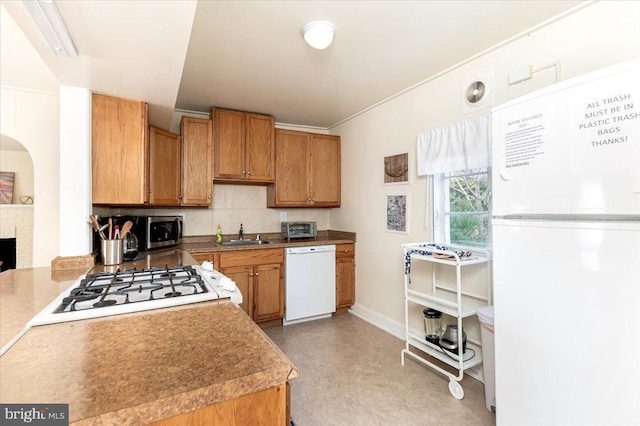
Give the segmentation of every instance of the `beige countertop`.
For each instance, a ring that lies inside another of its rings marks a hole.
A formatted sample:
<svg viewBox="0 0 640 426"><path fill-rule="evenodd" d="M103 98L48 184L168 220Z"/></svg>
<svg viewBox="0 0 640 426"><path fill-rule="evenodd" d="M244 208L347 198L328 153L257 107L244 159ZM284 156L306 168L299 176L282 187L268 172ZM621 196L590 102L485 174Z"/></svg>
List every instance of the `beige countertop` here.
<svg viewBox="0 0 640 426"><path fill-rule="evenodd" d="M350 232L327 230L325 231L318 231L318 235L317 239L310 238L294 239L288 241L282 238L281 234L277 233L268 233L260 234L260 239L268 241L270 244L230 246L225 246L215 243L215 236L193 236L183 237L183 241L180 247L185 250L192 253L219 252L223 251L246 250L296 247L305 246L335 244L347 244L356 242L356 234ZM257 234L245 234L244 238L249 239L255 239ZM225 234L224 241L228 240L230 236ZM233 238L237 237L234 234Z"/></svg>
<svg viewBox="0 0 640 426"><path fill-rule="evenodd" d="M297 377L298 373L295 367L251 319L227 299L130 314L32 327L0 357L0 400L4 403L69 403L70 422L76 424L139 424L169 417L284 383ZM2 338L11 340L13 331L20 332L26 322L86 271L81 270L67 271L54 276L48 267L6 271L1 274ZM194 263L193 258L181 250L174 249L146 255L144 260L137 262L139 267ZM125 269L134 265L128 264L119 265Z"/></svg>

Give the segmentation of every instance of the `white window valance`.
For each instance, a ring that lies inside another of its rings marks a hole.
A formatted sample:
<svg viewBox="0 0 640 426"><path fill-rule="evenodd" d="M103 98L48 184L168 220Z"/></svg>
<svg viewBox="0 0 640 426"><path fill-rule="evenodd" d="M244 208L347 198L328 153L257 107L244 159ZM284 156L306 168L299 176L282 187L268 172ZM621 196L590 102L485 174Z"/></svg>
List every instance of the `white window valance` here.
<svg viewBox="0 0 640 426"><path fill-rule="evenodd" d="M482 115L460 121L449 125L419 133L417 137L417 174L421 176L463 170L479 168L485 168L489 166L489 154L491 135L491 114Z"/></svg>

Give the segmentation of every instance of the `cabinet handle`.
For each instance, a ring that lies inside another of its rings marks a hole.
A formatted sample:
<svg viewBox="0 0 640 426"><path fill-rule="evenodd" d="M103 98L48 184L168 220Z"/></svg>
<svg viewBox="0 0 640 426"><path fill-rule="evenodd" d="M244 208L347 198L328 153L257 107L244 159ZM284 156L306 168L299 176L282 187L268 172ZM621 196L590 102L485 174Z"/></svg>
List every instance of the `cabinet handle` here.
<svg viewBox="0 0 640 426"><path fill-rule="evenodd" d="M259 273L257 272L256 271L255 276L259 276Z"/></svg>
<svg viewBox="0 0 640 426"><path fill-rule="evenodd" d="M210 195L208 195L208 199L211 199L213 197Z"/></svg>
<svg viewBox="0 0 640 426"><path fill-rule="evenodd" d="M179 195L178 199L179 198L181 201L183 199L183 195Z"/></svg>
<svg viewBox="0 0 640 426"><path fill-rule="evenodd" d="M252 173L249 171L246 172L248 176L249 175Z"/></svg>
<svg viewBox="0 0 640 426"><path fill-rule="evenodd" d="M255 275L253 273L249 273L249 276L252 277Z"/></svg>
<svg viewBox="0 0 640 426"><path fill-rule="evenodd" d="M245 175L246 173L245 169L244 171L243 169L242 174Z"/></svg>
<svg viewBox="0 0 640 426"><path fill-rule="evenodd" d="M348 249L344 249L344 253L348 253Z"/></svg>

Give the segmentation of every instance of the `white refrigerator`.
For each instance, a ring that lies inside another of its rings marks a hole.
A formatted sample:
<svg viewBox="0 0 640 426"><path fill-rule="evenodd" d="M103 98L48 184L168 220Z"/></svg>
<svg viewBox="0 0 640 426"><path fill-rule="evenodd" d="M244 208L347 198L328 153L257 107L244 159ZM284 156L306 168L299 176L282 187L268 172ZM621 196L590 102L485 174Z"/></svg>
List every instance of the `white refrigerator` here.
<svg viewBox="0 0 640 426"><path fill-rule="evenodd" d="M492 112L492 183L493 187L492 222L495 324L496 420L499 425L640 425L640 61L631 61L565 81L494 108Z"/></svg>

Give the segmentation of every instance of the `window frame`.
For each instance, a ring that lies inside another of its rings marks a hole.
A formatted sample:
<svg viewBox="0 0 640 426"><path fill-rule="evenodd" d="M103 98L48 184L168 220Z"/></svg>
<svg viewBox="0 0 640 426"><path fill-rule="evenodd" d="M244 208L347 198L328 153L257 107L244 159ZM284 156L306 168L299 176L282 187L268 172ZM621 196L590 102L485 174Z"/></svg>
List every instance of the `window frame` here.
<svg viewBox="0 0 640 426"><path fill-rule="evenodd" d="M451 176L450 172L441 173L432 175L431 184L431 220L433 241L444 244L461 245L451 242L451 217L472 216L486 217L487 223L487 240L486 244L463 244L466 246L481 248L491 250L491 200L492 194L491 167L487 168L475 169L456 171L455 177L486 176L488 197L487 206L487 210L480 212L454 212L448 211L449 207L450 185L445 183L450 182Z"/></svg>

